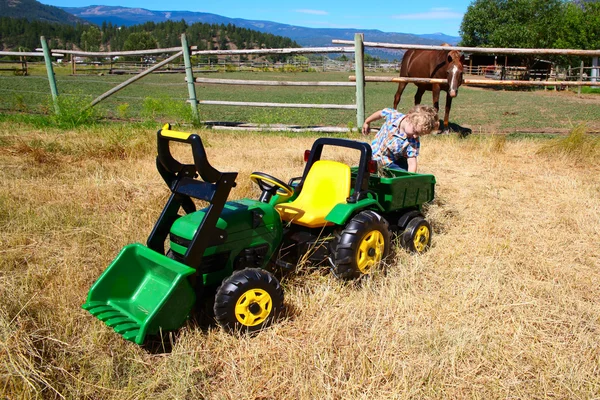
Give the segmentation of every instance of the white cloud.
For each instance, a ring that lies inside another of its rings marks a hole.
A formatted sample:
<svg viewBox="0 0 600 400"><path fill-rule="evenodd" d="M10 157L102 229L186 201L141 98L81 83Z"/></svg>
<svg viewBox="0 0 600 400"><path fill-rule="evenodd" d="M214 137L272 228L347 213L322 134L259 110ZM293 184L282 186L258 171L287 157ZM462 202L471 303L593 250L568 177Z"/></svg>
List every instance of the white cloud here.
<svg viewBox="0 0 600 400"><path fill-rule="evenodd" d="M356 25L346 24L338 24L329 22L315 21L303 21L299 23L300 26L321 27L328 28L351 29L359 29L360 27Z"/></svg>
<svg viewBox="0 0 600 400"><path fill-rule="evenodd" d="M430 11L421 13L403 14L393 15L390 17L394 19L407 20L416 20L439 19L462 19L464 15L461 13L455 12L448 8L432 8Z"/></svg>
<svg viewBox="0 0 600 400"><path fill-rule="evenodd" d="M307 14L318 15L328 15L329 13L325 11L320 10L302 9L296 9L295 12Z"/></svg>

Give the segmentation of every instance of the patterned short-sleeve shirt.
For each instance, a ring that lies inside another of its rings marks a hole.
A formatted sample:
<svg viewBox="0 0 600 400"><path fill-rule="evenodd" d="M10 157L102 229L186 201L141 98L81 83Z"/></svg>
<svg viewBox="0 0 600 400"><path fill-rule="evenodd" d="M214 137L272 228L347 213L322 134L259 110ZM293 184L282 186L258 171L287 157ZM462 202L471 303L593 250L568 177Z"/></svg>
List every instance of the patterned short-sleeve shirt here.
<svg viewBox="0 0 600 400"><path fill-rule="evenodd" d="M399 131L399 126L405 115L391 108L386 108L381 111L383 117L385 117L385 121L371 144L373 151L373 159L381 162L382 165L386 166L391 164L402 157L407 158L417 157L419 153L420 142L418 137L409 137L403 132Z"/></svg>

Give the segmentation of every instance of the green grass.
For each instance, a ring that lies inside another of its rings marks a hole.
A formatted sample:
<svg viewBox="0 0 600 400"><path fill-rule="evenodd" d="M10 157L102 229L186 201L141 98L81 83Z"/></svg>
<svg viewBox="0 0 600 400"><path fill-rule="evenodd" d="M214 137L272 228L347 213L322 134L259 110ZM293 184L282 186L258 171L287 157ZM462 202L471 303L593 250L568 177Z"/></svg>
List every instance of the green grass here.
<svg viewBox="0 0 600 400"><path fill-rule="evenodd" d="M581 87L581 93L586 94L600 94L600 87Z"/></svg>
<svg viewBox="0 0 600 400"><path fill-rule="evenodd" d="M580 123L587 123L591 130L600 130L600 97L587 97L583 100L572 92L497 90L463 87L454 101L450 117L451 122L470 128L475 132L501 132L506 133L560 131L566 132ZM93 119L108 117L126 121L149 120L160 123L168 122L191 123L191 110L186 101L188 94L183 74L153 74L128 86L95 107L93 116L80 115L72 108L59 124L91 123ZM279 87L196 84L197 99L257 102L290 103L355 104L355 89L351 87ZM200 120L207 121L247 122L262 124L280 123L307 126L315 125L324 126L356 127L355 111L349 110L332 110L199 105ZM31 76L23 77L5 73L0 76L0 112L53 114L48 81L43 69L32 69ZM57 67L55 71L59 94L65 102L83 107L102 94L131 76L68 75L69 67ZM319 81L347 81L352 72L293 72L223 72L195 74L199 77L260 80ZM366 114L391 106L396 86L390 83L368 83L366 90ZM416 86L409 85L403 95L399 110L406 110L412 105ZM440 104L440 117L444 116L445 94L442 94ZM424 104L433 102L429 91L423 98Z"/></svg>

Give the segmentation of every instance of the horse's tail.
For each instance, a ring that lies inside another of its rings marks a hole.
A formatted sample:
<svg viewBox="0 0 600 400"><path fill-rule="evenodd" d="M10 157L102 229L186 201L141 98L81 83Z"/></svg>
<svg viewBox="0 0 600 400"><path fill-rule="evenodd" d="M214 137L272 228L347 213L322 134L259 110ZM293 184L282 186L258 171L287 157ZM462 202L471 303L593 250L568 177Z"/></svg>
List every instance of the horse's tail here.
<svg viewBox="0 0 600 400"><path fill-rule="evenodd" d="M401 61L400 68L400 76L408 76L408 72L410 68L410 64L412 57L414 53L414 50L410 49L405 52Z"/></svg>

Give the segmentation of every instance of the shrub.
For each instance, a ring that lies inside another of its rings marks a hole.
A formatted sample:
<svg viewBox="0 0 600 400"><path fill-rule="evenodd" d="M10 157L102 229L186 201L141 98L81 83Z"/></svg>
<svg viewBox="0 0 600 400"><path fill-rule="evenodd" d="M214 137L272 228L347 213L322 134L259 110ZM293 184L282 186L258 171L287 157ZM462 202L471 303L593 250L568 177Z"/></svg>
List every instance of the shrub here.
<svg viewBox="0 0 600 400"><path fill-rule="evenodd" d="M82 125L91 124L97 122L98 116L97 110L92 107L88 107L84 106L91 102L91 96L75 95L64 95L58 96L57 103L58 101L59 112L51 116L51 121L55 124L62 128L71 128ZM49 109L53 110L55 108L50 104Z"/></svg>

